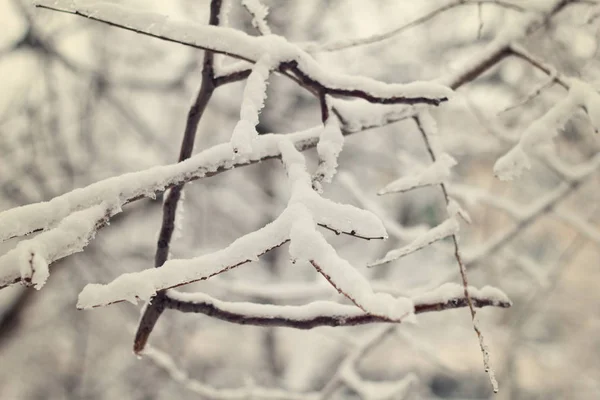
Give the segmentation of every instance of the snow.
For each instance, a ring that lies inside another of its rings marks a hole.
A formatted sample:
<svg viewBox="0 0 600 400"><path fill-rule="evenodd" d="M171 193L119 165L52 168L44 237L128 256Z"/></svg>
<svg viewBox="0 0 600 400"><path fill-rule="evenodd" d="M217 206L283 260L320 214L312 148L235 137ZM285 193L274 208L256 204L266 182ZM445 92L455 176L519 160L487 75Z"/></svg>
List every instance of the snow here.
<svg viewBox="0 0 600 400"><path fill-rule="evenodd" d="M190 260L169 260L160 268L122 275L106 285L88 284L79 295L78 308L89 308L125 300L135 304L138 300L150 300L157 291L208 278L247 262L257 260L259 255L290 240L290 256L294 259L308 261L337 289L349 298L363 311L395 320L408 319L415 310L409 298L396 298L386 293L374 293L367 279L345 260L339 257L334 249L316 229L317 222L339 231L350 227L352 234L373 234L386 237L385 229L377 217L366 211L347 205L339 205L321 197L312 190L310 176L307 172L305 158L287 137L281 136L277 142L288 176L292 192L288 206L276 220L261 229L243 236L224 249Z"/></svg>
<svg viewBox="0 0 600 400"><path fill-rule="evenodd" d="M329 90L356 90L365 92L380 100L394 100L402 98L424 98L434 100L448 99L454 91L438 83L420 81L403 84L387 84L370 78L336 73L327 68L323 68L315 59L299 47L276 35L254 37L235 29L225 27L205 26L190 22L168 19L161 15L149 12L142 12L111 3L100 2L93 0L37 0L35 4L50 8L73 12L123 26L136 31L149 33L154 36L214 51L247 61L256 62L265 54L270 54L273 59L280 63L294 61L307 77L320 83Z"/></svg>
<svg viewBox="0 0 600 400"><path fill-rule="evenodd" d="M342 100L333 98L330 103L338 112L343 118L345 132L355 132L374 127L382 126L398 120L409 118L417 114L420 110L425 109L425 105L384 104L374 104L362 99L346 99Z"/></svg>
<svg viewBox="0 0 600 400"><path fill-rule="evenodd" d="M371 212L349 205L336 203L322 197L312 189L310 176L307 171L304 157L289 140L281 140L279 146L292 189L290 203L298 202L304 205L318 224L326 226L340 232L345 232L368 238L387 238L387 233L380 219Z"/></svg>
<svg viewBox="0 0 600 400"><path fill-rule="evenodd" d="M30 281L36 289L40 289L45 283L49 276L48 265L55 261L82 250L94 236L99 224L103 222L110 212L110 207L104 204L100 204L81 211L76 212L63 219L55 228L39 234L33 238L19 242L16 247L0 257L0 287L6 286L20 279L23 283Z"/></svg>
<svg viewBox="0 0 600 400"><path fill-rule="evenodd" d="M255 143L252 153L233 161L234 155L230 142L214 146L182 162L164 166L159 166L102 180L83 188L76 189L48 201L23 206L0 212L0 242L18 236L22 236L40 229L48 229L72 213L104 202L115 205L112 211L114 215L120 211L120 206L140 197L154 197L156 192L159 192L170 186L193 179L201 178L209 174L238 165L280 155L278 143L279 135L261 135L261 140ZM297 146L301 147L308 143L317 143L321 128L317 126L308 130L285 135Z"/></svg>
<svg viewBox="0 0 600 400"><path fill-rule="evenodd" d="M368 265L368 267L372 267L388 263L415 252L449 236L457 234L460 228L460 224L455 216L452 216L440 224L418 237L411 243L401 248L389 251L384 257Z"/></svg>
<svg viewBox="0 0 600 400"><path fill-rule="evenodd" d="M259 115L265 103L267 87L267 83L273 64L270 56L265 53L254 66L250 74L247 79L243 94L240 112L240 120L236 125L232 134L231 143L235 153L251 154L252 150L252 144L257 139L258 135L256 128L259 122Z"/></svg>
<svg viewBox="0 0 600 400"><path fill-rule="evenodd" d="M267 35L271 34L271 30L267 24L266 19L269 11L268 7L267 7L258 0L242 0L242 5L247 8L252 15L252 25L263 35Z"/></svg>
<svg viewBox="0 0 600 400"><path fill-rule="evenodd" d="M454 283L445 283L439 287L428 292L418 295L412 297L414 303L419 305L434 304L443 304L458 298L464 298L464 288L462 285ZM489 286L478 289L469 285L468 290L469 296L473 299L490 301L493 305L498 306L505 304L511 304L511 302L507 295L499 289Z"/></svg>
<svg viewBox="0 0 600 400"><path fill-rule="evenodd" d="M364 311L354 306L341 304L331 301L315 301L299 306L260 304L248 302L229 302L216 299L204 293L186 293L173 290L169 290L168 293L169 298L191 304L202 304L211 305L218 309L227 313L231 313L241 315L248 318L278 318L297 321L305 321L314 319L318 317L341 318L346 318L355 316L364 315Z"/></svg>
<svg viewBox="0 0 600 400"><path fill-rule="evenodd" d="M80 310L109 304L121 301L128 301L134 304L139 300L148 301L155 295L158 290L166 289L195 281L207 279L212 276L237 266L257 259L259 255L274 247L281 245L289 240L289 229L291 221L291 214L284 212L274 221L262 228L239 238L225 248L218 251L191 259L173 259L168 261L160 268L148 269L140 272L122 274L110 283L105 285L95 284L88 284L79 295L77 306Z"/></svg>
<svg viewBox="0 0 600 400"><path fill-rule="evenodd" d="M421 171L393 181L377 192L378 195L403 192L422 187L440 184L445 182L450 176L452 167L456 165L456 160L446 153L444 153L434 162Z"/></svg>
<svg viewBox="0 0 600 400"><path fill-rule="evenodd" d="M394 218L390 217L382 207L375 201L367 197L367 196L359 187L354 177L349 172L340 172L338 176L338 182L344 186L355 198L359 202L360 206L376 215L382 222L387 232L396 238L405 241L411 241L426 232L429 229L424 225L416 225L411 227L407 227L400 224Z"/></svg>
<svg viewBox="0 0 600 400"><path fill-rule="evenodd" d="M337 160L339 155L342 150L344 142L344 138L338 119L333 114L326 121L317 146L317 152L320 160L319 165L315 173L315 177L314 182L318 182L320 188L320 182L330 183L337 170L338 163Z"/></svg>
<svg viewBox="0 0 600 400"><path fill-rule="evenodd" d="M310 184L310 178L306 170L304 156L288 141L284 139L280 144L283 162L286 167L292 188L292 196L287 210L293 210L294 218L290 234L291 241L289 251L292 259L310 262L337 290L345 295L365 312L398 320L407 317L413 313L414 309L410 300L406 298L396 298L386 293L374 293L367 279L345 260L339 257L335 250L315 228L314 213L307 205L315 202L316 199L324 200L314 192ZM333 218L332 226L337 226L336 221L342 222L344 219L338 219L334 213L327 213L328 218ZM386 232L380 221L377 228L382 229L381 233ZM341 208L339 204L332 208Z"/></svg>
<svg viewBox="0 0 600 400"><path fill-rule="evenodd" d="M311 262L324 277L339 291L345 294L359 307L370 314L388 317L395 320L401 319L414 311L412 304L409 299L403 298L396 299L391 295L384 293L374 293L367 279L345 260L339 257L332 246L316 231L308 210L303 213L299 212L297 218L292 227L291 233L290 254L293 259Z"/></svg>
<svg viewBox="0 0 600 400"><path fill-rule="evenodd" d="M585 107L596 130L600 127L600 119L594 111L600 111L600 97L591 86L577 79L572 78L568 80L570 87L567 97L557 103L540 118L534 121L523 133L518 144L513 147L509 152L498 160L493 168L497 177L502 180L512 180L521 176L522 172L531 167L529 158L534 149L549 142L580 107Z"/></svg>

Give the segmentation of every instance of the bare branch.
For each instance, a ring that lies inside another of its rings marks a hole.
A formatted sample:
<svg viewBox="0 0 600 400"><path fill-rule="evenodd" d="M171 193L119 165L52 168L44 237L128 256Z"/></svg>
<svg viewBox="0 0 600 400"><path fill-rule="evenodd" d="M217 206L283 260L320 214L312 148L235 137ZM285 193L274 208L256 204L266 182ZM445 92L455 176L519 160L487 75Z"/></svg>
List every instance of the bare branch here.
<svg viewBox="0 0 600 400"><path fill-rule="evenodd" d="M324 52L334 52L363 46L381 42L391 38L409 29L422 24L449 10L462 6L489 4L524 13L526 9L514 3L500 0L453 0L448 3L435 9L424 15L408 23L381 34L376 34L365 38L336 41L319 45L320 44L310 44L305 46L306 50L311 53Z"/></svg>

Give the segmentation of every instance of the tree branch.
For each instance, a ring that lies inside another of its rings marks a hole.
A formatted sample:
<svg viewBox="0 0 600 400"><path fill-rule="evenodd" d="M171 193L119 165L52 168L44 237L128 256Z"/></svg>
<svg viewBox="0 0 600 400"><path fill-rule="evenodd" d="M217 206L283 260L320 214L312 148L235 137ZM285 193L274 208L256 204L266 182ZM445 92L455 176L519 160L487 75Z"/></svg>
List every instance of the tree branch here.
<svg viewBox="0 0 600 400"><path fill-rule="evenodd" d="M178 161L181 162L190 158L192 154L199 122L203 115L216 87L214 80L214 53L207 49L204 55L201 84L195 101L189 110ZM164 202L162 225L159 233L155 258L155 268L159 268L167 261L170 251L170 245L175 228L175 222L178 204L181 199L184 183L172 187L169 191ZM147 304L136 332L133 349L136 354L142 351L156 323L165 308L165 296L164 291L159 291L153 301ZM218 25L222 0L211 0L210 8L209 25Z"/></svg>
<svg viewBox="0 0 600 400"><path fill-rule="evenodd" d="M249 303L241 303L220 301L202 293L184 293L172 291L167 291L165 303L166 308L188 313L204 314L228 322L245 325L287 327L299 329L311 329L321 326L351 326L375 323L401 323L401 319L397 320L383 316L368 314L356 307L328 301L318 301L300 306L279 306ZM428 294L413 298L415 314L448 310L468 306L467 299L459 295L453 295L446 298L437 298L434 290L432 298L427 298ZM506 297L470 287L472 292L471 297L473 306L480 308L490 306L507 308L512 305ZM454 293L463 290L458 286L454 286Z"/></svg>

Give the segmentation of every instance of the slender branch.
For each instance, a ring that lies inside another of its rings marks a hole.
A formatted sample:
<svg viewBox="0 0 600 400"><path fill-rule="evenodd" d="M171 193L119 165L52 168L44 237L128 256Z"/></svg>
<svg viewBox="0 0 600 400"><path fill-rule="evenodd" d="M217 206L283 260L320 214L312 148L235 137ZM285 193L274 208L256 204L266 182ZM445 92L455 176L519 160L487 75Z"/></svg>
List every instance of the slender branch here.
<svg viewBox="0 0 600 400"><path fill-rule="evenodd" d="M331 302L316 302L301 306L279 306L256 304L251 304L251 310L244 309L248 303L240 303L220 301L206 295L166 292L165 307L187 313L203 314L228 322L245 325L287 327L299 329L311 329L322 326L351 326L375 323L401 323L401 319L397 320L382 316L369 314L355 307ZM414 298L415 308L415 314L448 310L468 306L467 300L460 296L453 297L431 301L427 299ZM489 306L508 308L512 304L506 299L478 293L472 296L472 305L480 308ZM310 312L314 309L319 309L319 312ZM325 307L329 311L322 311Z"/></svg>
<svg viewBox="0 0 600 400"><path fill-rule="evenodd" d="M488 44L478 55L473 58L469 59L468 63L453 73L438 81L454 89L474 80L490 68L496 65L506 57L512 54L511 47L516 41L531 34L541 28L552 18L574 0L559 0L554 3L542 18L535 16L527 19L520 29L511 29L497 36L497 38Z"/></svg>
<svg viewBox="0 0 600 400"><path fill-rule="evenodd" d="M191 157L193 151L196 134L200 120L216 87L214 81L214 53L207 49L204 55L201 84L196 98L188 113L187 120L180 150L178 161L181 162ZM162 225L159 233L155 258L155 269L160 267L169 259L170 245L175 228L175 222L178 204L181 199L184 183L172 187L169 191L164 202ZM165 293L161 289L151 303L147 304L139 324L134 341L134 352L138 353L142 351L155 325L165 308ZM209 25L219 25L219 15L223 0L211 0L210 8Z"/></svg>
<svg viewBox="0 0 600 400"><path fill-rule="evenodd" d="M520 58L526 61L540 70L549 76L554 81L564 88L564 89L569 90L570 86L565 77L557 72L556 68L531 54L526 49L519 45L513 43L510 45L509 50L511 54Z"/></svg>
<svg viewBox="0 0 600 400"><path fill-rule="evenodd" d="M468 306L471 315L473 328L478 338L483 357L484 368L489 377L494 392L498 393L498 385L494 373L489 364L489 354L488 349L484 341L483 335L477 324L475 306L469 291L466 267L460 249L457 234L453 233L451 236L454 249L454 255L459 268L460 275L462 282L464 293L464 297ZM417 116L414 120L422 137L432 162L437 162L437 156L430 139L428 133L423 125L421 117ZM439 186L441 189L447 207L450 207L451 201L445 183L441 182Z"/></svg>
<svg viewBox="0 0 600 400"><path fill-rule="evenodd" d="M517 4L499 0L454 0L442 6L441 6L418 18L408 23L384 33L378 34L363 38L338 41L331 42L320 45L310 44L306 46L307 51L312 53L323 52L333 52L347 49L354 48L381 42L391 38L411 28L424 23L451 9L463 6L489 4L520 12L528 11Z"/></svg>

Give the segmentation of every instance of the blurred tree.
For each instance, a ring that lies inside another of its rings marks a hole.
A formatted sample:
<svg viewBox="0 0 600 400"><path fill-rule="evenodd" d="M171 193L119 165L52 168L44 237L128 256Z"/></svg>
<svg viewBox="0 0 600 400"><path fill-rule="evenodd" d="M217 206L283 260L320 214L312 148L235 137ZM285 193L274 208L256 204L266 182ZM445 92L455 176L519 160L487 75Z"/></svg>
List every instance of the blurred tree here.
<svg viewBox="0 0 600 400"><path fill-rule="evenodd" d="M598 389L600 320L594 311L600 298L594 288L598 261L597 190L598 68L597 42L600 5L594 0L531 0L527 2L489 0L409 1L260 1L140 2L38 1L38 10L18 0L0 2L0 19L7 33L0 41L0 208L0 328L0 354L5 367L0 374L0 398L196 398L359 399L486 398L493 392L481 371L481 358L466 310L446 311L460 306L509 305L497 292L472 289L465 298L461 278L479 287L491 283L505 290L516 306L509 311L479 310L503 398L595 398ZM80 312L74 305L86 283L110 283L106 290L88 286L78 305L102 305L134 295L144 300L153 295L140 321L133 306L121 304ZM420 325L375 323L403 320L396 313L411 298L415 313L446 310L417 316ZM187 293L161 290L206 276L219 274L182 287ZM278 246L256 260L244 252ZM175 162L191 158L193 168L182 174ZM326 240L339 258L315 250ZM48 282L35 254L51 264ZM379 229L377 215L391 238L377 241ZM455 202L470 213L473 223L465 224ZM142 362L128 352L133 334ZM265 238L258 230L273 221L285 221L272 226ZM14 285L15 281L35 284L40 290ZM493 175L502 177L522 175L508 184ZM427 81L407 86L381 83ZM448 100L443 85L457 91ZM189 269L196 278L177 279ZM322 228L306 228L311 218ZM238 261L217 268L222 259ZM326 199L355 206L345 208Z"/></svg>

